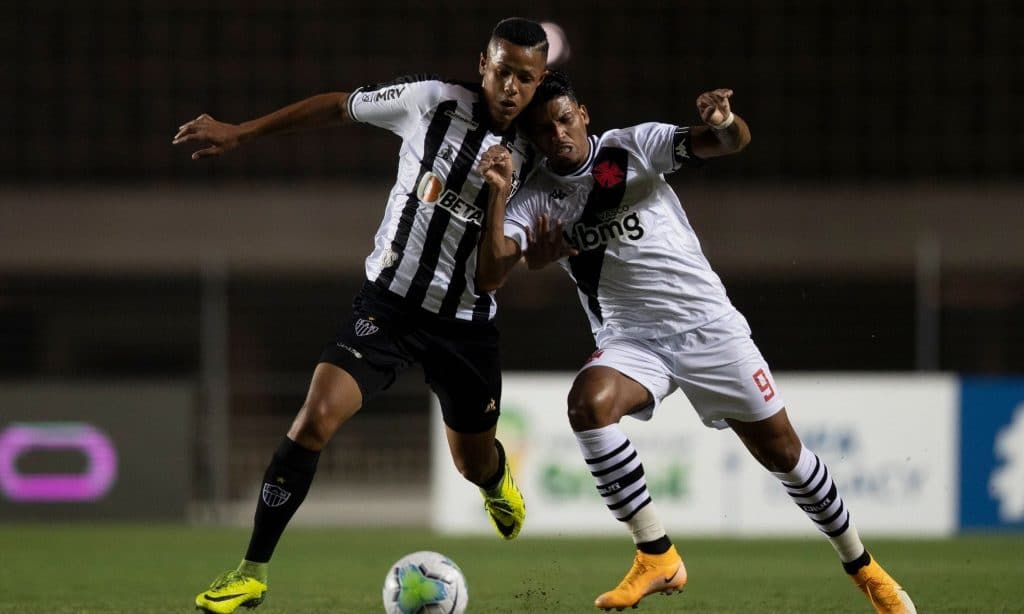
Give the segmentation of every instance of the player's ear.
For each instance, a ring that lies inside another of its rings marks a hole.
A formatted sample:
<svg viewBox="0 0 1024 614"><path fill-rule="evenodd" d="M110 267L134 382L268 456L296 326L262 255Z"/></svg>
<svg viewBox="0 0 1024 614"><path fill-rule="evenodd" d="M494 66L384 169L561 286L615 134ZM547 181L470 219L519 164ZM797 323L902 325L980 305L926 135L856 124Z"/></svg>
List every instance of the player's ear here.
<svg viewBox="0 0 1024 614"><path fill-rule="evenodd" d="M590 119L589 118L589 114L587 109L585 105L581 104L579 106L579 111L583 122L585 126L589 126Z"/></svg>
<svg viewBox="0 0 1024 614"><path fill-rule="evenodd" d="M483 76L488 62L488 58L490 51L489 46L483 51L480 54L479 68L478 68L480 76Z"/></svg>

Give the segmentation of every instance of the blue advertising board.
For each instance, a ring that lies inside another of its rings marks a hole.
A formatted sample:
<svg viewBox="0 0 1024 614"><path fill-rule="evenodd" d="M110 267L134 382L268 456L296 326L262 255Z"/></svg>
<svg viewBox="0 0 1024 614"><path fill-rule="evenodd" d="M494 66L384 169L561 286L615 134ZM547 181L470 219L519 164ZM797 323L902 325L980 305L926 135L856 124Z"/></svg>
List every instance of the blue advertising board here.
<svg viewBox="0 0 1024 614"><path fill-rule="evenodd" d="M960 490L959 513L961 529L1024 529L1024 378L992 378L966 377L961 379L960 446Z"/></svg>

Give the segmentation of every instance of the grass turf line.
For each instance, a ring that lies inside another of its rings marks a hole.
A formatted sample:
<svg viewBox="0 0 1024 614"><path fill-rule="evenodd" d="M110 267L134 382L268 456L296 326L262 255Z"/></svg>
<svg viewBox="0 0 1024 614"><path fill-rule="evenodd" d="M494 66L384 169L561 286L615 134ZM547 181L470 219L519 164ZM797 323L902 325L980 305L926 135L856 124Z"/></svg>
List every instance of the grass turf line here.
<svg viewBox="0 0 1024 614"><path fill-rule="evenodd" d="M632 548L628 538L522 538L507 544L493 537L455 538L408 530L397 531L293 528L285 534L272 565L267 603L253 612L264 614L291 612L381 612L381 586L389 565L404 554L421 549L437 550L453 558L467 574L470 596L468 612L493 614L597 612L591 605L595 595L614 586L631 564ZM248 530L201 527L132 525L0 525L0 612L34 613L145 612L190 612L194 596L217 575L238 563L247 542ZM822 539L698 539L679 536L675 541L687 565L691 581L682 595L648 597L641 604L642 612L869 612L867 602L844 575L830 546ZM1024 535L998 535L936 540L869 539L869 546L881 562L906 587L922 612L1024 612Z"/></svg>

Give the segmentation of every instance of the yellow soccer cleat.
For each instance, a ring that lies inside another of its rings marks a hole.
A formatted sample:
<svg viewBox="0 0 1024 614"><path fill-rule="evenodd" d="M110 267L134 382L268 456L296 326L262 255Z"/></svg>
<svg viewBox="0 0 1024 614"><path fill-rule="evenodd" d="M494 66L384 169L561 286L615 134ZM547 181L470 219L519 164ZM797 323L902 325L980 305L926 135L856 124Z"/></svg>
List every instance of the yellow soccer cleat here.
<svg viewBox="0 0 1024 614"><path fill-rule="evenodd" d="M512 540L518 535L525 521L526 511L525 503L522 494L515 484L508 464L506 459L503 476L499 484L490 494L484 489L480 489L484 500L484 508L493 524L501 537L506 540Z"/></svg>
<svg viewBox="0 0 1024 614"><path fill-rule="evenodd" d="M645 596L658 592L668 595L682 590L687 581L687 571L674 545L664 554L653 555L637 551L631 569L615 589L602 594L594 601L595 606L606 611L613 609L620 610L629 607L634 608Z"/></svg>
<svg viewBox="0 0 1024 614"><path fill-rule="evenodd" d="M872 558L870 563L851 576L855 584L868 598L872 605L879 614L916 614L916 608L906 591Z"/></svg>
<svg viewBox="0 0 1024 614"><path fill-rule="evenodd" d="M232 570L221 575L213 582L207 590L196 596L195 603L197 609L217 614L229 614L233 612L239 607L254 608L262 603L268 588L266 584L254 578L247 576L236 570Z"/></svg>

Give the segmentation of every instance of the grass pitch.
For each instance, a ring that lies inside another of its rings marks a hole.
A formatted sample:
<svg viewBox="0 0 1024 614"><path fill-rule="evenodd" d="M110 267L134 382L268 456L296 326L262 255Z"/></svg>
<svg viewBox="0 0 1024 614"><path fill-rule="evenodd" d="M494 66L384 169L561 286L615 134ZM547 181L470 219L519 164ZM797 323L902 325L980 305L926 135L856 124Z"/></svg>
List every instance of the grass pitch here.
<svg viewBox="0 0 1024 614"><path fill-rule="evenodd" d="M254 612L259 614L323 612L360 614L382 612L380 589L390 563L407 553L423 549L437 550L453 558L466 572L470 593L469 612L494 614L597 612L590 604L597 594L615 585L631 564L632 548L627 535L617 539L552 539L524 537L507 544L495 538L450 538L419 531L348 530L292 528L286 533L272 563L268 600ZM242 557L248 536L248 530L157 526L98 525L94 526L0 525L0 612L34 613L141 612L191 612L193 596ZM638 612L780 613L801 612L871 612L867 602L844 575L829 545L824 540L736 539L676 539L691 578L683 594L647 597ZM1024 612L1024 535L963 537L949 540L870 540L869 545L880 561L909 591L921 612Z"/></svg>

